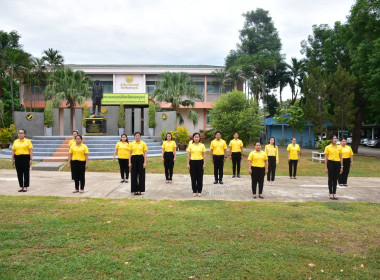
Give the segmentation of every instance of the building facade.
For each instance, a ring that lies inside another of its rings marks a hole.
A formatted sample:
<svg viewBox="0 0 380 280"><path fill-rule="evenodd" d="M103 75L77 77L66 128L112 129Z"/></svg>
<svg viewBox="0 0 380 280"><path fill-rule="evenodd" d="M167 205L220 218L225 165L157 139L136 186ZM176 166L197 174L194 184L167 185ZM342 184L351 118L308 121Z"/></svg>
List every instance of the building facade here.
<svg viewBox="0 0 380 280"><path fill-rule="evenodd" d="M118 106L122 103L129 111L127 123L136 123L135 117L141 118L141 124L140 128L146 127L147 120L145 112L152 94L155 89L160 74L166 72L185 72L190 75L202 96L202 100L195 100L194 107L180 107L179 112L184 120L184 123L190 132L203 130L204 131L210 128L208 115L208 111L212 106L220 97L222 93L221 83L213 72L218 69L224 69L220 66L200 65L96 65L74 64L68 64L64 67L69 67L74 71L79 70L84 71L93 81L98 80L103 87L104 95L102 105L106 108L112 106ZM44 108L45 103L42 94L38 92L27 94L25 88L20 89L20 99L23 105L27 107L31 105L35 108ZM194 125L188 117L189 108L195 110L199 116L198 122ZM59 125L63 122L64 114L64 108L67 108L66 103L62 102L59 106L58 121ZM160 103L160 107L164 109L170 109L170 104L164 103ZM87 102L89 107L92 108L92 102L90 98ZM58 129L58 134L63 133L64 129ZM133 133L135 130L133 126L130 131ZM116 127L118 120L114 120ZM148 134L146 130L143 134Z"/></svg>

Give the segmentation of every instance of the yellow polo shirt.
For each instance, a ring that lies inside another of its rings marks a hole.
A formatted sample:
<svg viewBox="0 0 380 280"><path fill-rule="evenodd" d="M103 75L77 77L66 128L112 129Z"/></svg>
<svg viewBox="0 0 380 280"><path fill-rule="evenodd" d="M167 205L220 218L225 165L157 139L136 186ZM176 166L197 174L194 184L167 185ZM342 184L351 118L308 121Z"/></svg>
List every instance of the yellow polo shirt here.
<svg viewBox="0 0 380 280"><path fill-rule="evenodd" d="M73 145L77 144L76 143L76 140L75 139L71 139L68 144L69 148Z"/></svg>
<svg viewBox="0 0 380 280"><path fill-rule="evenodd" d="M20 141L20 139L16 139L13 144L12 149L13 150L15 151L15 155L28 155L30 154L29 150L34 148L30 140L26 138L24 138L23 141Z"/></svg>
<svg viewBox="0 0 380 280"><path fill-rule="evenodd" d="M347 159L345 158L350 158L353 154L353 152L350 146L345 145L345 147L341 146L342 158Z"/></svg>
<svg viewBox="0 0 380 280"><path fill-rule="evenodd" d="M276 162L278 163L279 161L278 146L275 146L271 144L267 144L265 147L265 152L267 156L275 156L276 158Z"/></svg>
<svg viewBox="0 0 380 280"><path fill-rule="evenodd" d="M148 149L146 143L143 141L141 139L139 143L138 143L135 141L131 142L129 147L132 152L132 155L143 155L145 151L149 150Z"/></svg>
<svg viewBox="0 0 380 280"><path fill-rule="evenodd" d="M229 147L231 147L231 152L241 152L241 147L243 147L243 143L240 139L236 140L234 139L229 142Z"/></svg>
<svg viewBox="0 0 380 280"><path fill-rule="evenodd" d="M116 145L115 147L118 151L118 158L121 159L129 159L129 144L130 143L126 142L119 141Z"/></svg>
<svg viewBox="0 0 380 280"><path fill-rule="evenodd" d="M225 151L227 148L226 142L223 139L217 140L216 139L212 141L210 147L213 151L212 152L213 155L224 155Z"/></svg>
<svg viewBox="0 0 380 280"><path fill-rule="evenodd" d="M248 160L251 161L251 166L256 167L265 167L265 161L269 159L268 158L265 152L262 151L258 152L255 150L249 153Z"/></svg>
<svg viewBox="0 0 380 280"><path fill-rule="evenodd" d="M333 161L340 161L340 156L338 155L342 154L341 147L337 145L335 146L331 145L333 144L328 144L330 145L326 146L324 153L328 155L328 160Z"/></svg>
<svg viewBox="0 0 380 280"><path fill-rule="evenodd" d="M206 151L205 146L205 145L201 143L195 144L193 143L189 146L188 151L191 155L190 159L193 160L202 160L203 158L203 153Z"/></svg>
<svg viewBox="0 0 380 280"><path fill-rule="evenodd" d="M166 141L168 140L164 141L162 145L162 150L163 148L165 152L173 152L176 148L177 147L176 142L172 140L170 141Z"/></svg>
<svg viewBox="0 0 380 280"><path fill-rule="evenodd" d="M293 145L292 143L288 145L287 150L288 152L289 150L289 159L292 160L298 160L298 153L300 150L300 148L298 144Z"/></svg>
<svg viewBox="0 0 380 280"><path fill-rule="evenodd" d="M85 155L89 154L89 152L88 147L84 144L82 142L80 146L76 145L76 144L71 146L69 152L72 156L71 160L85 161L86 160Z"/></svg>

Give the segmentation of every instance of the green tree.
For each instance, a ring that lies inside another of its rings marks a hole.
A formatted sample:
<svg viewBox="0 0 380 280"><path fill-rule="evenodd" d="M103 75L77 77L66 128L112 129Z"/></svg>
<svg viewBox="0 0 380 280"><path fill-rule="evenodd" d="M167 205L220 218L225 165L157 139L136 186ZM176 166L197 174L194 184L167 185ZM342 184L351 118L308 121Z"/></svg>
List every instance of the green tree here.
<svg viewBox="0 0 380 280"><path fill-rule="evenodd" d="M47 100L45 104L44 117L44 124L48 127L52 127L54 123L53 106L53 102L51 100Z"/></svg>
<svg viewBox="0 0 380 280"><path fill-rule="evenodd" d="M338 64L338 69L331 77L331 83L330 92L334 106L334 112L333 121L334 125L338 127L343 131L343 129L347 129L352 130L354 126L356 113L356 108L354 103L355 93L358 83L357 78L352 74L351 74L345 69Z"/></svg>
<svg viewBox="0 0 380 280"><path fill-rule="evenodd" d="M248 99L243 92L233 91L225 94L217 101L210 113L211 121L211 126L216 130L221 131L222 135L227 139L232 139L235 131L239 132L239 137L246 146L248 144L250 139L258 140L259 135L263 128L262 117L259 115L257 105L252 100Z"/></svg>
<svg viewBox="0 0 380 280"><path fill-rule="evenodd" d="M317 132L322 133L324 129L324 122L329 120L328 110L329 100L328 91L328 87L329 81L327 71L322 71L321 67L315 67L303 78L302 91L304 95L302 101L301 106L305 115L305 118L313 123Z"/></svg>
<svg viewBox="0 0 380 280"><path fill-rule="evenodd" d="M304 113L302 109L298 106L291 106L288 108L284 108L280 110L278 116L277 114L273 117L281 124L286 124L291 127L292 127L292 136L295 137L295 131L297 131L301 133L305 126Z"/></svg>
<svg viewBox="0 0 380 280"><path fill-rule="evenodd" d="M71 117L70 128L72 132L74 125L74 110L77 103L80 105L88 98L91 97L92 91L90 85L91 79L82 71L72 71L71 68L59 68L48 78L49 82L46 88L45 92L45 96L55 98L55 103L58 103L63 100L66 100L66 104L70 109L70 119ZM50 98L44 98L47 100Z"/></svg>
<svg viewBox="0 0 380 280"><path fill-rule="evenodd" d="M124 128L125 126L125 109L123 104L120 104L118 110L118 128Z"/></svg>
<svg viewBox="0 0 380 280"><path fill-rule="evenodd" d="M47 49L49 50L44 50L42 54L42 59L46 61L47 65L47 69L49 73L55 72L56 69L64 66L64 59L59 50L55 50L51 48Z"/></svg>
<svg viewBox="0 0 380 280"><path fill-rule="evenodd" d="M149 103L148 118L149 124L149 128L155 128L156 126L155 115L156 111L156 107L155 103L151 102Z"/></svg>
<svg viewBox="0 0 380 280"><path fill-rule="evenodd" d="M304 68L304 60L298 60L295 58L291 58L291 63L288 67L289 71L289 78L288 82L291 89L292 94L291 105L294 105L297 99L299 92L299 88L301 87L302 83L302 79L305 73Z"/></svg>
<svg viewBox="0 0 380 280"><path fill-rule="evenodd" d="M181 123L183 123L183 119L178 110L180 106L194 106L194 99L202 100L202 95L188 73L180 72L166 72L159 75L161 79L157 83L157 87L153 93L152 98L160 102L167 102L171 104L171 108L173 111L177 111L177 115ZM189 109L189 115L192 110L193 109Z"/></svg>

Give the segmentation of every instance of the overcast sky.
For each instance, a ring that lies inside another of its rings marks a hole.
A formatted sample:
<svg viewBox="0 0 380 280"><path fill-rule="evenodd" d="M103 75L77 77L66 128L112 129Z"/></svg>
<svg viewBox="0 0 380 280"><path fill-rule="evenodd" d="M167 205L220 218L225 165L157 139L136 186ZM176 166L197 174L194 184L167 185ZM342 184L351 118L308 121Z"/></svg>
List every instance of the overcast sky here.
<svg viewBox="0 0 380 280"><path fill-rule="evenodd" d="M243 27L244 19L241 14L259 7L268 10L279 33L287 61L292 57L300 57L300 42L312 33L312 25L325 23L333 25L335 21L345 22L354 0L270 0L263 1L249 0L194 0L190 1L178 0L75 0L54 1L50 0L0 0L0 29L7 32L17 30L22 36L21 40L24 50L39 58L43 50L50 48L60 50L65 59L65 63L76 64L192 64L223 65L226 56L230 50L235 48L239 40L239 30Z"/></svg>

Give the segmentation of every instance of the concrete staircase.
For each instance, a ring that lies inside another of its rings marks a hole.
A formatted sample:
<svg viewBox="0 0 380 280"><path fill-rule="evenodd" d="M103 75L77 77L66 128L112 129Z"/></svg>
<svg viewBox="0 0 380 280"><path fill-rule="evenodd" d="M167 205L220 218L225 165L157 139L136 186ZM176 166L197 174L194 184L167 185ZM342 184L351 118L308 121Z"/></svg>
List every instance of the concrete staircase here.
<svg viewBox="0 0 380 280"><path fill-rule="evenodd" d="M67 160L69 151L68 144L69 140L73 138L70 136L36 136L31 139L33 146L33 161L56 162L63 162ZM116 143L120 140L120 136L85 136L83 143L87 145L89 149L89 159L112 159ZM147 143L148 149L148 156L157 156L161 155L161 143L147 136L142 136L142 140ZM10 158L12 152L11 148L1 150L1 154ZM134 141L134 136L128 136L129 142Z"/></svg>

